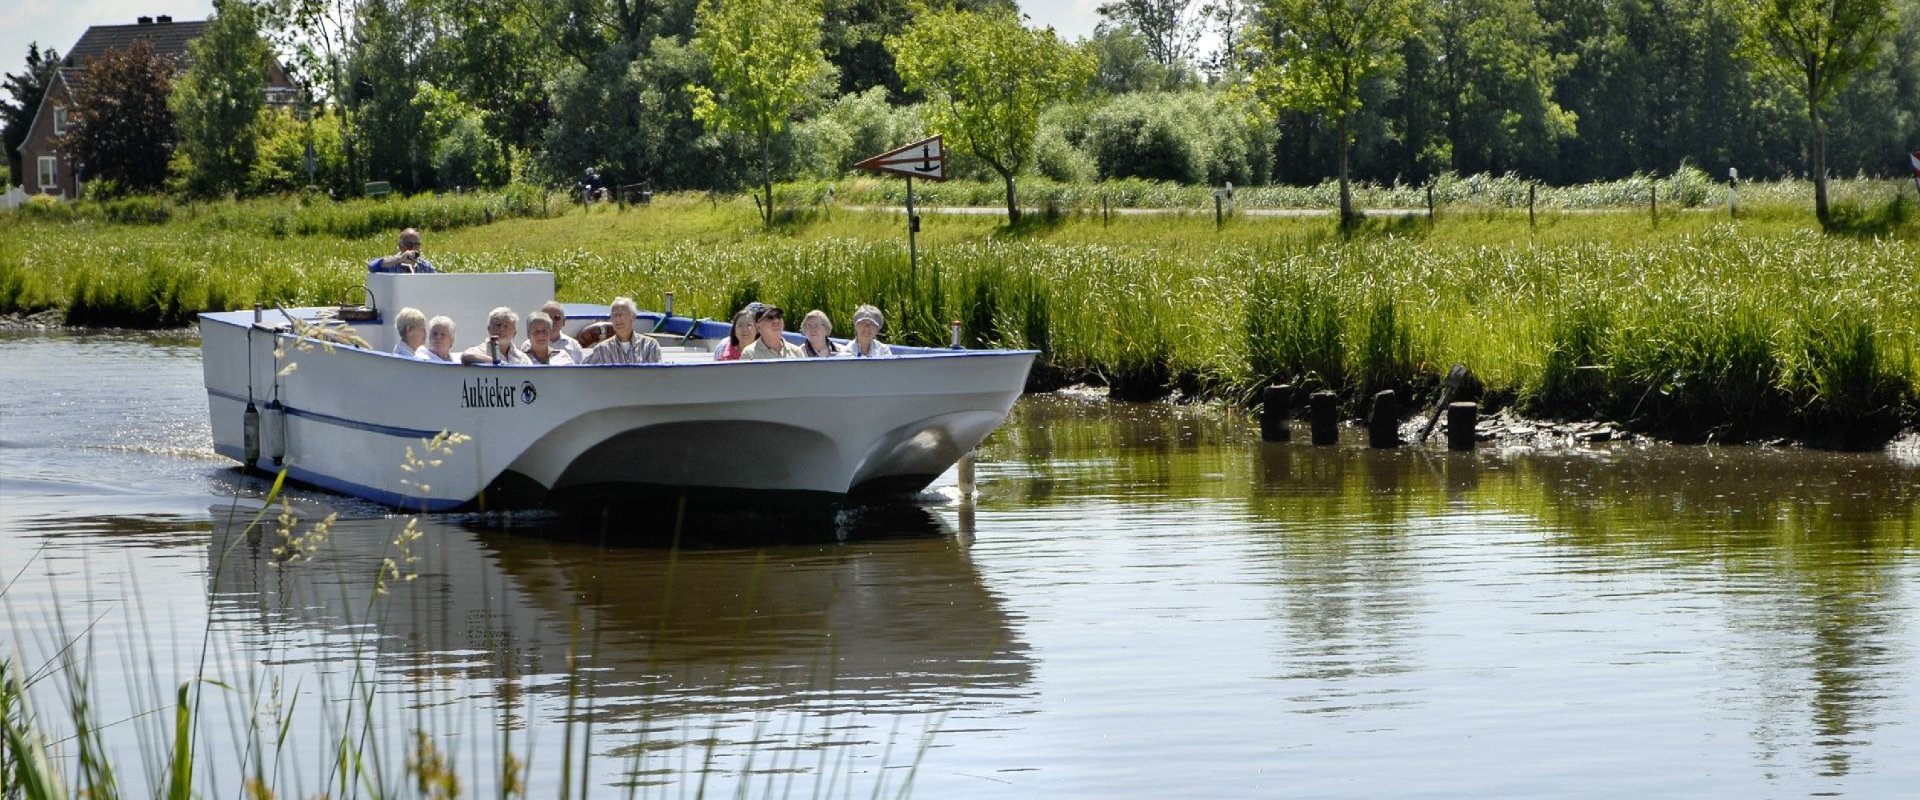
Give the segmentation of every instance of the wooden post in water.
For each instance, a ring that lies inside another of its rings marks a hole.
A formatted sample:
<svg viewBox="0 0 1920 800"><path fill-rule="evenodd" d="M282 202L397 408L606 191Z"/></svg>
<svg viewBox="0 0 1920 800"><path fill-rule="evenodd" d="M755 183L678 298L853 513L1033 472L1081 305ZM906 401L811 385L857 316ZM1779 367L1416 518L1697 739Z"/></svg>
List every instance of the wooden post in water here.
<svg viewBox="0 0 1920 800"><path fill-rule="evenodd" d="M975 493L975 451L969 451L957 462L957 487L962 499L971 499Z"/></svg>
<svg viewBox="0 0 1920 800"><path fill-rule="evenodd" d="M1478 416L1478 405L1473 402L1454 402L1449 405L1447 411L1447 433L1448 449L1458 451L1470 451L1475 448Z"/></svg>
<svg viewBox="0 0 1920 800"><path fill-rule="evenodd" d="M1310 422L1312 434L1312 443L1316 446L1331 446L1338 443L1338 401L1335 392L1322 390L1314 393L1310 398Z"/></svg>
<svg viewBox="0 0 1920 800"><path fill-rule="evenodd" d="M1400 444L1398 429L1399 419L1399 410L1396 396L1393 390L1381 390L1374 395L1372 406L1368 420L1369 446L1375 448L1394 448Z"/></svg>
<svg viewBox="0 0 1920 800"><path fill-rule="evenodd" d="M1290 431L1286 424L1286 414L1290 411L1289 407L1292 387L1288 385L1269 385L1263 392L1262 407L1260 420L1262 440L1266 442L1285 442L1290 440Z"/></svg>

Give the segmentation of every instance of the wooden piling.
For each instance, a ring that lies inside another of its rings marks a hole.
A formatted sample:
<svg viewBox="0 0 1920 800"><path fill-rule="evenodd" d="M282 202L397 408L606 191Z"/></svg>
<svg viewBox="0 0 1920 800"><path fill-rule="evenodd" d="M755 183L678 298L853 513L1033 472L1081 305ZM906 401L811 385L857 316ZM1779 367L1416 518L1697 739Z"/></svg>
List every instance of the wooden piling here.
<svg viewBox="0 0 1920 800"><path fill-rule="evenodd" d="M1330 446L1338 444L1338 404L1337 395L1331 391L1319 391L1310 396L1310 421L1312 436L1312 443L1317 446Z"/></svg>
<svg viewBox="0 0 1920 800"><path fill-rule="evenodd" d="M1399 422L1399 411L1397 399L1393 390L1383 390L1375 393L1368 420L1369 446L1375 448L1394 448L1400 444L1398 428Z"/></svg>
<svg viewBox="0 0 1920 800"><path fill-rule="evenodd" d="M1449 449L1457 451L1470 451L1475 448L1477 436L1478 407L1476 402L1454 402L1449 405L1447 411L1447 440Z"/></svg>
<svg viewBox="0 0 1920 800"><path fill-rule="evenodd" d="M1291 386L1286 385L1272 385L1265 388L1263 394L1261 415L1260 419L1262 440L1268 442L1285 442L1290 440L1290 431L1286 424L1286 416L1290 409Z"/></svg>
<svg viewBox="0 0 1920 800"><path fill-rule="evenodd" d="M962 499L970 499L974 496L976 488L975 479L975 451L969 451L957 461L957 489Z"/></svg>

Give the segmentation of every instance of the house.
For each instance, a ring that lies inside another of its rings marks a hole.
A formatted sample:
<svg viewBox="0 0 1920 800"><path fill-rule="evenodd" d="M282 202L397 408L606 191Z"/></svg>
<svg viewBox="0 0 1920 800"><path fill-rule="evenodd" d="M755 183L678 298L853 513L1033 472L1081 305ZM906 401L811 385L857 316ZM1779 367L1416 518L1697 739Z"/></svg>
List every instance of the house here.
<svg viewBox="0 0 1920 800"><path fill-rule="evenodd" d="M189 43L204 31L207 21L175 21L168 15L153 17L141 16L131 25L98 25L90 27L63 57L20 146L22 170L21 182L28 194L49 194L66 198L78 197L80 189L79 165L72 164L59 151L56 140L64 134L85 65L90 59L128 47L140 39L147 39L162 57L176 57L184 66ZM283 66L276 60L269 69L267 101L275 105L291 105L296 91Z"/></svg>

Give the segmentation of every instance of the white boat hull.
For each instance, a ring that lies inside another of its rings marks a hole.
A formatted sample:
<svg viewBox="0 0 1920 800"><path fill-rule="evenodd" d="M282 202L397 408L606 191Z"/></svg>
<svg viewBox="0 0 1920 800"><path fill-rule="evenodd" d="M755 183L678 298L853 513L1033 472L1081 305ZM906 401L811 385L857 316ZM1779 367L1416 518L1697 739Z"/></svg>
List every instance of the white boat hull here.
<svg viewBox="0 0 1920 800"><path fill-rule="evenodd" d="M201 315L206 384L215 449L251 467L403 509L441 510L492 503L515 506L549 505L571 498L634 499L653 493L718 492L747 506L795 498L832 499L872 491L913 491L924 487L997 428L1022 392L1033 351L907 351L895 358L671 363L628 366L509 366L436 364L350 346L326 347L267 324L254 324L251 311ZM472 437L445 454L427 455L425 442L445 430ZM258 415L258 434L249 447L246 418L250 403Z"/></svg>

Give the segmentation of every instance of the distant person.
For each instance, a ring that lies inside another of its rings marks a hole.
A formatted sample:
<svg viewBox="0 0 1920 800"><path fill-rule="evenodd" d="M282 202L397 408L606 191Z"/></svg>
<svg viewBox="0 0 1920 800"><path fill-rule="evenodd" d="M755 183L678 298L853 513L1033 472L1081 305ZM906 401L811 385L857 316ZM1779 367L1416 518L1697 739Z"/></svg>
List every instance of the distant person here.
<svg viewBox="0 0 1920 800"><path fill-rule="evenodd" d="M455 336L455 324L448 316L435 316L428 324L428 332L425 344L414 355L422 360L444 363L458 363L451 351Z"/></svg>
<svg viewBox="0 0 1920 800"><path fill-rule="evenodd" d="M553 339L554 328L551 317L543 311L534 311L527 317L528 339L524 346L524 353L529 360L535 364L559 366L575 364L568 351L556 345Z"/></svg>
<svg viewBox="0 0 1920 800"><path fill-rule="evenodd" d="M787 358L805 358L801 348L785 340L783 310L777 306L765 305L755 315L755 328L758 338L742 352L741 360L765 360Z"/></svg>
<svg viewBox="0 0 1920 800"><path fill-rule="evenodd" d="M745 347L751 343L755 337L753 311L748 308L743 308L734 315L730 332L727 341L714 350L714 360L719 361L732 361L739 360Z"/></svg>
<svg viewBox="0 0 1920 800"><path fill-rule="evenodd" d="M598 343L587 354L583 363L590 365L659 363L663 358L663 353L658 343L648 336L635 334L634 330L637 313L637 308L632 298L621 296L613 301L609 314L614 335Z"/></svg>
<svg viewBox="0 0 1920 800"><path fill-rule="evenodd" d="M884 321L882 314L875 306L863 304L856 309L853 316L854 337L841 352L841 356L862 357L872 357L891 356L892 352L889 345L876 339L883 327Z"/></svg>
<svg viewBox="0 0 1920 800"><path fill-rule="evenodd" d="M539 310L550 318L552 347L565 351L576 365L584 360L584 350L582 344L574 338L565 333L567 318L564 306L556 301L549 301ZM529 333L531 334L532 318L529 314Z"/></svg>
<svg viewBox="0 0 1920 800"><path fill-rule="evenodd" d="M394 354L414 359L420 347L426 343L428 322L426 316L417 308L408 307L403 309L395 316L395 326L399 341L392 350Z"/></svg>
<svg viewBox="0 0 1920 800"><path fill-rule="evenodd" d="M509 364L520 365L531 364L530 359L515 346L519 319L517 313L506 307L497 307L489 312L487 340L462 352L459 362L470 365L505 365Z"/></svg>
<svg viewBox="0 0 1920 800"><path fill-rule="evenodd" d="M807 312L800 327L805 341L800 346L804 357L813 358L831 357L839 355L842 351L830 341L829 337L832 331L831 321L824 311L817 309Z"/></svg>
<svg viewBox="0 0 1920 800"><path fill-rule="evenodd" d="M368 267L370 273L432 273L436 272L433 266L420 255L421 245L421 237L417 229L407 228L401 232L398 238L398 252L393 255L376 258L369 262Z"/></svg>

